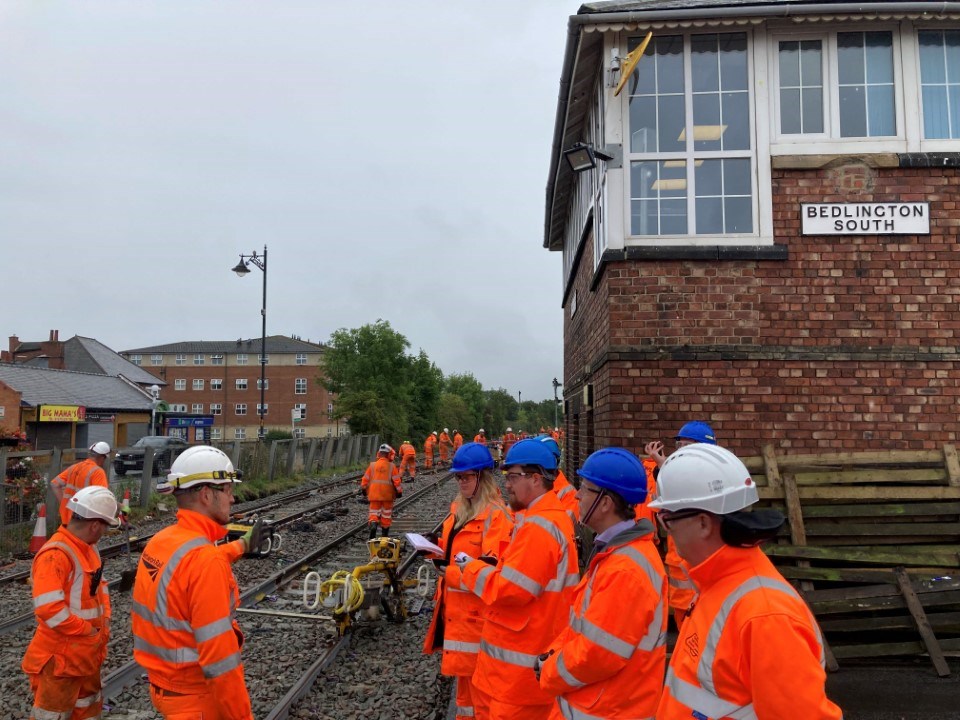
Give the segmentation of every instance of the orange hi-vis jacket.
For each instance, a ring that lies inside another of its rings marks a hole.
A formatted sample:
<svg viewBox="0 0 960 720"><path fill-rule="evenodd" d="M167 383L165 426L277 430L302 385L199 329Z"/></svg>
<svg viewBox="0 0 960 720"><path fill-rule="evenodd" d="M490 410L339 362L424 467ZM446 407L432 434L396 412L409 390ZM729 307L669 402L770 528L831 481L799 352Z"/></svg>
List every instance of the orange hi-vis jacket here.
<svg viewBox="0 0 960 720"><path fill-rule="evenodd" d="M485 435L478 434L473 437L473 442L480 443L485 445L487 444L487 440Z"/></svg>
<svg viewBox="0 0 960 720"><path fill-rule="evenodd" d="M402 443L399 448L399 454L402 460L408 457L416 457L416 449L412 444L408 443Z"/></svg>
<svg viewBox="0 0 960 720"><path fill-rule="evenodd" d="M635 506L635 512L638 520L646 519L650 521L655 529L657 528L656 511L648 507L649 503L657 498L657 488L655 471L657 467L656 461L650 458L643 458L642 463L646 472L647 480L647 494L643 503Z"/></svg>
<svg viewBox="0 0 960 720"><path fill-rule="evenodd" d="M505 458L507 453L512 446L517 440L517 436L511 432L503 435L502 441L502 449L503 457Z"/></svg>
<svg viewBox="0 0 960 720"><path fill-rule="evenodd" d="M52 481L54 486L63 486L63 496L59 508L61 524L66 525L72 516L72 511L68 509L67 504L71 497L80 489L93 485L108 487L109 483L105 471L91 459L88 458L72 465L65 469Z"/></svg>
<svg viewBox="0 0 960 720"><path fill-rule="evenodd" d="M453 449L455 453L463 444L463 436L458 432L453 435Z"/></svg>
<svg viewBox="0 0 960 720"><path fill-rule="evenodd" d="M657 720L689 720L694 716L719 720L725 718L832 720L842 718L842 711L825 696L824 652L820 630L808 607L759 548L739 548L725 546L689 571L700 592L698 602L683 624L669 665L664 690L656 716Z"/></svg>
<svg viewBox="0 0 960 720"><path fill-rule="evenodd" d="M572 522L553 492L545 492L525 510L516 514L512 539L496 568L477 559L463 567L461 583L486 603L485 620L473 683L479 690L504 702L522 705L550 705L554 698L541 690L533 669L536 658L548 650L551 643L566 625L573 589L578 582L578 561Z"/></svg>
<svg viewBox="0 0 960 720"><path fill-rule="evenodd" d="M202 514L181 508L177 515L177 523L162 530L149 541L141 555L133 596L134 659L147 671L150 683L165 690L188 695L212 694L218 701L223 718L230 720L252 720L253 716L245 682L240 654L244 637L232 615L239 603L239 591L226 554L212 543L226 536L226 529Z"/></svg>
<svg viewBox="0 0 960 720"><path fill-rule="evenodd" d="M576 496L577 490L567 479L562 471L558 469L554 480L553 491L560 500L564 509L572 514L573 522L579 522L580 515L579 506L579 502Z"/></svg>
<svg viewBox="0 0 960 720"><path fill-rule="evenodd" d="M400 469L386 458L380 458L370 463L364 473L360 486L367 491L367 498L371 501L391 501L395 500L397 492L402 492Z"/></svg>
<svg viewBox="0 0 960 720"><path fill-rule="evenodd" d="M666 661L667 608L666 603L666 574L653 539L654 527L647 521L642 521L618 533L592 560L580 584L575 588L568 626L552 644L555 653L542 664L540 687L557 698L561 715L568 720L584 718L653 718L660 698Z"/></svg>
<svg viewBox="0 0 960 720"><path fill-rule="evenodd" d="M469 676L474 674L483 623L484 602L462 585L460 568L451 561L461 551L475 558L484 557L501 558L509 542L514 523L503 505L491 503L460 528L454 529L456 503L443 523L439 544L448 563L444 577L436 586L433 618L424 642L424 653L430 653L442 648L441 673L450 676Z"/></svg>
<svg viewBox="0 0 960 720"><path fill-rule="evenodd" d="M428 456L432 455L432 454L437 443L437 437L430 433L424 442L424 446L425 452Z"/></svg>
<svg viewBox="0 0 960 720"><path fill-rule="evenodd" d="M452 441L449 435L445 432L441 432L439 436L439 445L443 451L449 450L452 445Z"/></svg>
<svg viewBox="0 0 960 720"><path fill-rule="evenodd" d="M694 603L697 595L697 589L689 575L687 565L677 552L673 539L668 534L664 561L669 580L668 602L670 607L681 614L677 618L683 618ZM642 463L647 471L648 487L648 494L644 504L636 507L637 516L641 519L650 519L656 527L656 511L648 507L648 503L654 499L657 495L656 475L658 466L653 459L645 458Z"/></svg>
<svg viewBox="0 0 960 720"><path fill-rule="evenodd" d="M34 612L39 624L22 660L22 669L29 674L38 674L52 657L55 662L55 676L82 677L98 674L106 656L109 637L108 625L111 609L107 585L100 577L101 559L97 548L79 539L65 527L60 527L34 557L32 568L32 589ZM90 587L95 577L98 583L95 588ZM101 628L100 632L92 633L93 628Z"/></svg>

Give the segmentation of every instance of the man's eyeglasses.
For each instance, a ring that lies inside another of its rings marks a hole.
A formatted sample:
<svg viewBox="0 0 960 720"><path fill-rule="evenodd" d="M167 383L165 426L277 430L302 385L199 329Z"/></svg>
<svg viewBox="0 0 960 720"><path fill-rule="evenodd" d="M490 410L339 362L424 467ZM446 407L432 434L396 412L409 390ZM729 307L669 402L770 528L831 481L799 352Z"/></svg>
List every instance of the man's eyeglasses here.
<svg viewBox="0 0 960 720"><path fill-rule="evenodd" d="M507 481L514 482L516 478L521 477L529 477L534 475L538 473L532 473L516 471L517 472L509 472L505 473L505 478Z"/></svg>
<svg viewBox="0 0 960 720"><path fill-rule="evenodd" d="M703 514L707 511L692 509L690 510L681 510L673 512L661 511L657 513L657 519L660 524L665 530L669 530L672 523L676 521Z"/></svg>
<svg viewBox="0 0 960 720"><path fill-rule="evenodd" d="M588 492L596 494L603 494L603 490L596 489L585 485L581 485L580 490L582 492Z"/></svg>
<svg viewBox="0 0 960 720"><path fill-rule="evenodd" d="M233 491L230 483L225 484L209 484L201 485L198 490L206 487L210 489L215 492L221 493L229 491Z"/></svg>

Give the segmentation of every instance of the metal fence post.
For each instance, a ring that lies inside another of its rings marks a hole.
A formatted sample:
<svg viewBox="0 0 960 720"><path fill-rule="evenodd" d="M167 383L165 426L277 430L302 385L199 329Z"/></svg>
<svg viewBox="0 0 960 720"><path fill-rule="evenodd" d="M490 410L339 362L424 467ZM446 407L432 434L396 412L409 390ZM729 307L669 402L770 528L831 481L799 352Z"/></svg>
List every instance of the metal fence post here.
<svg viewBox="0 0 960 720"><path fill-rule="evenodd" d="M153 463L155 452L153 446L146 446L144 454L143 465L138 501L138 506L145 509L149 504L154 484L153 471Z"/></svg>

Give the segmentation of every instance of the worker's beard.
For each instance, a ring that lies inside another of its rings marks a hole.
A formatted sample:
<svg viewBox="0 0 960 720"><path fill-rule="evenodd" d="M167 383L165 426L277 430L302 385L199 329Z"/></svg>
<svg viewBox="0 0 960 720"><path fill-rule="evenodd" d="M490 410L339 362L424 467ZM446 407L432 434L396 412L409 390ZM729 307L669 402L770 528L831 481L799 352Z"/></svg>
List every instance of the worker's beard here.
<svg viewBox="0 0 960 720"><path fill-rule="evenodd" d="M515 495L508 495L508 503L511 509L516 512L517 511L524 510L527 506L520 501Z"/></svg>

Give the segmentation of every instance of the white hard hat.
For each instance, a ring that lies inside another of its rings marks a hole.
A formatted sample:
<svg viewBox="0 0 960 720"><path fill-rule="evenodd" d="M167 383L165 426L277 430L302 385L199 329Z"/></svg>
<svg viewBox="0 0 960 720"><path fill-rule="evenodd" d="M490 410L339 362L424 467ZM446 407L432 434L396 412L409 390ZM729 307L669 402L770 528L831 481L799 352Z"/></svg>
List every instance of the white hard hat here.
<svg viewBox="0 0 960 720"><path fill-rule="evenodd" d="M658 498L648 504L650 508L671 511L690 509L698 509L720 515L741 511L759 500L758 491L749 471L740 459L728 450L719 446L702 443L695 443L678 449L667 458L660 470L657 481L658 489Z"/></svg>
<svg viewBox="0 0 960 720"><path fill-rule="evenodd" d="M388 444L385 443L380 446L377 453L390 453L395 452L393 448Z"/></svg>
<svg viewBox="0 0 960 720"><path fill-rule="evenodd" d="M199 484L214 484L237 483L241 482L230 458L222 451L211 446L199 445L187 449L174 460L167 478L166 482L171 490L186 489Z"/></svg>
<svg viewBox="0 0 960 720"><path fill-rule="evenodd" d="M506 430L506 432L512 432L512 428L511 427L507 427Z"/></svg>
<svg viewBox="0 0 960 720"><path fill-rule="evenodd" d="M116 498L110 490L104 487L95 485L82 488L75 493L68 501L67 506L74 514L82 518L103 520L113 527L119 526L120 522L117 517L118 511L118 504Z"/></svg>
<svg viewBox="0 0 960 720"><path fill-rule="evenodd" d="M485 432L483 428L480 428L478 432L479 433L483 433Z"/></svg>
<svg viewBox="0 0 960 720"><path fill-rule="evenodd" d="M437 435L438 434L437 431L433 431L432 433L433 435Z"/></svg>
<svg viewBox="0 0 960 720"><path fill-rule="evenodd" d="M446 434L447 433L449 432L449 429L445 427L443 430Z"/></svg>
<svg viewBox="0 0 960 720"><path fill-rule="evenodd" d="M90 452L102 455L108 455L111 451L109 444L103 441L99 441L90 446L89 449Z"/></svg>

